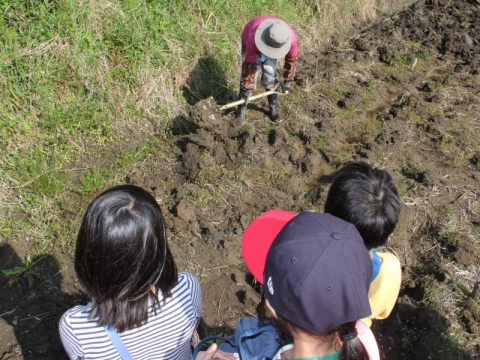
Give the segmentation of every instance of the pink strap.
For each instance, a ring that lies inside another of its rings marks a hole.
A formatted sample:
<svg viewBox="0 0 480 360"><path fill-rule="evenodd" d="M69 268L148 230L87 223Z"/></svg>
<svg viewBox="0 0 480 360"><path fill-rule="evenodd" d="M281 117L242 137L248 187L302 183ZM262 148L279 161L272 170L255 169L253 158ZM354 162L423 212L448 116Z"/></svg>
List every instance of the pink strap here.
<svg viewBox="0 0 480 360"><path fill-rule="evenodd" d="M380 360L379 349L374 335L370 328L366 324L361 321L357 321L356 326L357 331L359 340L361 341L368 354L370 360Z"/></svg>

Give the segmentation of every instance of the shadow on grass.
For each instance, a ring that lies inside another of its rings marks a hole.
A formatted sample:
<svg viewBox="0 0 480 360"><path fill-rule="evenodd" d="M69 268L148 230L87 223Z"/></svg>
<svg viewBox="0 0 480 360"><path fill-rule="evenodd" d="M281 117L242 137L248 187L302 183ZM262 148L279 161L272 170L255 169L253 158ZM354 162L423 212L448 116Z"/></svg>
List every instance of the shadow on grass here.
<svg viewBox="0 0 480 360"><path fill-rule="evenodd" d="M64 312L82 300L82 296L78 294L66 294L61 291L61 283L62 277L58 260L49 254L22 261L13 247L3 242L0 246L0 270L7 270L17 274L7 276L0 271L0 331L2 335L0 341L0 347L3 353L0 358L11 359L67 359L58 332L58 322Z"/></svg>
<svg viewBox="0 0 480 360"><path fill-rule="evenodd" d="M228 86L223 69L219 63L214 57L208 56L199 59L190 74L186 84L182 89L184 97L189 104L193 105L199 101L212 96L219 105L227 103L236 100L238 94L230 89Z"/></svg>

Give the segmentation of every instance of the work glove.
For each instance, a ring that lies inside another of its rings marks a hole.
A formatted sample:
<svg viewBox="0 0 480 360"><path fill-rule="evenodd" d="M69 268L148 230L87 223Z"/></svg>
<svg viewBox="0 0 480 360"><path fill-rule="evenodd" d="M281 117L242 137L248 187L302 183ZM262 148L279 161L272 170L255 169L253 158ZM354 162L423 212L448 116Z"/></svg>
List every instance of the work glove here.
<svg viewBox="0 0 480 360"><path fill-rule="evenodd" d="M291 83L288 81L284 81L282 85L283 92L286 94L288 94L291 90Z"/></svg>
<svg viewBox="0 0 480 360"><path fill-rule="evenodd" d="M239 98L245 100L244 105L247 105L252 94L253 94L253 90L245 89L241 89Z"/></svg>

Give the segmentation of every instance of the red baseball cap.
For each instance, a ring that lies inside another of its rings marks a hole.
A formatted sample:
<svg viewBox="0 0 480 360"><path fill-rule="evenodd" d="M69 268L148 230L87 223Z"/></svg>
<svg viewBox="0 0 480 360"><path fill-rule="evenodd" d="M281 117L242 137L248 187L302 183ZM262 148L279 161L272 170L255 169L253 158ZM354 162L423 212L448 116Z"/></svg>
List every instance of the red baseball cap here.
<svg viewBox="0 0 480 360"><path fill-rule="evenodd" d="M241 245L242 255L249 270L259 283L264 284L264 270L268 251L275 238L286 223L295 217L295 213L282 210L270 210L260 215L249 224L244 233Z"/></svg>

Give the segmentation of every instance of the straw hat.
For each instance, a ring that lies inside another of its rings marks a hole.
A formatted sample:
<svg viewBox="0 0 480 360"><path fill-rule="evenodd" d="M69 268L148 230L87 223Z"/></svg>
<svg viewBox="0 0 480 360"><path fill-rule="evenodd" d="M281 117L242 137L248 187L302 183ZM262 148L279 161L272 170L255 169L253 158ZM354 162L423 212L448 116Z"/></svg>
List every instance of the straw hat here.
<svg viewBox="0 0 480 360"><path fill-rule="evenodd" d="M284 57L289 51L291 47L291 29L289 25L283 21L278 19L265 19L258 27L255 34L255 43L260 52L273 59L278 59Z"/></svg>

